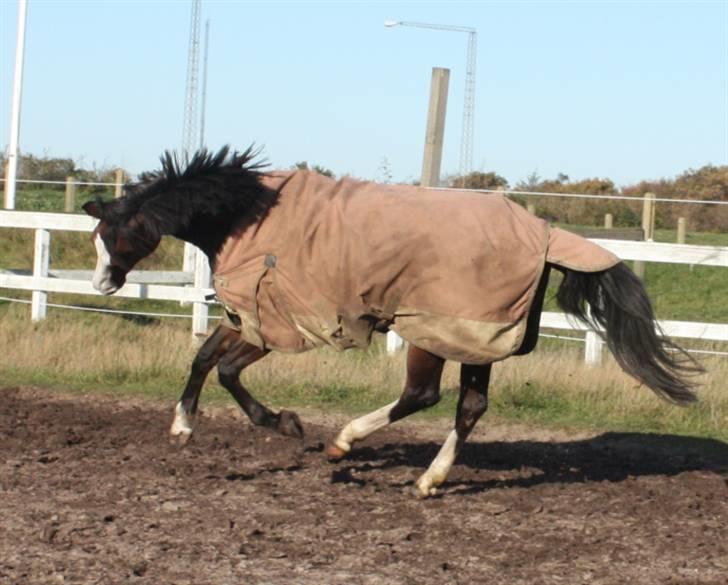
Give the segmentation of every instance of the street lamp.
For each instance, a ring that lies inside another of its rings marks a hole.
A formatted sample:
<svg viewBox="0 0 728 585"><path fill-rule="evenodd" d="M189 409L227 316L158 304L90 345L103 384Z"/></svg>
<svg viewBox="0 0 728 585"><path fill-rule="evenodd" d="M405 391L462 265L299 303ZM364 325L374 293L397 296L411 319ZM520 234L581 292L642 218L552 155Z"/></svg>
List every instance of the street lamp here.
<svg viewBox="0 0 728 585"><path fill-rule="evenodd" d="M462 131L460 153L460 166L459 171L461 176L467 175L472 170L474 126L475 85L476 79L476 59L477 33L476 28L407 21L385 20L384 27L406 26L456 32L464 32L468 34L468 41L464 101Z"/></svg>
<svg viewBox="0 0 728 585"><path fill-rule="evenodd" d="M11 111L11 125L7 161L7 170L5 180L5 191L4 204L6 209L15 209L19 133L20 129L20 117L22 86L25 37L27 14L27 0L20 0L18 6L18 18L16 48L16 54Z"/></svg>

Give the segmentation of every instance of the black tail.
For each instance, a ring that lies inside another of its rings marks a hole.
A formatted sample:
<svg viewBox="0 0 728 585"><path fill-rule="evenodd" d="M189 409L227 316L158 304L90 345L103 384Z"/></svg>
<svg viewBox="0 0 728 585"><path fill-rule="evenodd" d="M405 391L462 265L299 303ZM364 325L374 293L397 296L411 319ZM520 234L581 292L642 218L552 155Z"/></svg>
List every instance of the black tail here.
<svg viewBox="0 0 728 585"><path fill-rule="evenodd" d="M557 294L557 301L562 310L597 328L604 329L601 334L620 366L629 374L669 401L682 405L694 402L697 398L691 389L693 385L686 380L687 376L704 372L703 368L683 350L671 341L665 338L655 322L654 313L643 284L623 262L607 270L593 273L586 273L558 267L565 274Z"/></svg>

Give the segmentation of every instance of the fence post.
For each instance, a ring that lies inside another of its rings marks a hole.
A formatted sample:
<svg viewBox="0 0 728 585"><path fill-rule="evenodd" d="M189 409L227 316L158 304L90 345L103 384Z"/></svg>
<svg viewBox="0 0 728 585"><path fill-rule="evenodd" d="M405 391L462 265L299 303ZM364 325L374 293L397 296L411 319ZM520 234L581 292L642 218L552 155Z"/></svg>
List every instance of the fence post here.
<svg viewBox="0 0 728 585"><path fill-rule="evenodd" d="M50 254L50 231L43 229L35 229L33 272L33 277L48 277ZM31 313L31 317L32 321L37 321L45 319L47 315L47 292L35 290L32 292Z"/></svg>
<svg viewBox="0 0 728 585"><path fill-rule="evenodd" d="M536 215L536 209L535 204L531 203L527 203L527 211L532 214L535 215Z"/></svg>
<svg viewBox="0 0 728 585"><path fill-rule="evenodd" d="M645 241L653 241L654 235L656 211L655 194L653 193L646 193L643 206L642 226L645 232Z"/></svg>
<svg viewBox="0 0 728 585"><path fill-rule="evenodd" d="M198 249L195 257L194 276L194 287L197 292L210 286L211 274L208 257ZM209 310L207 304L203 301L193 303L192 331L193 341L197 341L199 337L207 335Z"/></svg>
<svg viewBox="0 0 728 585"><path fill-rule="evenodd" d="M585 341L586 341L585 348L585 362L587 366L596 366L601 364L602 356L602 350L604 343L599 335L593 331L587 331Z"/></svg>
<svg viewBox="0 0 728 585"><path fill-rule="evenodd" d="M613 227L613 215L610 213L606 213L604 219L604 228L607 229L612 229Z"/></svg>
<svg viewBox="0 0 728 585"><path fill-rule="evenodd" d="M114 197L117 198L121 197L123 193L124 175L124 171L121 169L116 169L115 174L115 182Z"/></svg>
<svg viewBox="0 0 728 585"><path fill-rule="evenodd" d="M677 223L677 244L686 244L686 219L683 217L679 217Z"/></svg>
<svg viewBox="0 0 728 585"><path fill-rule="evenodd" d="M388 354L393 354L404 348L405 342L396 332L392 331L388 331L386 335L386 350Z"/></svg>
<svg viewBox="0 0 728 585"><path fill-rule="evenodd" d="M75 210L76 196L76 184L75 180L73 176L68 176L66 179L65 195L64 212L70 213Z"/></svg>
<svg viewBox="0 0 728 585"><path fill-rule="evenodd" d="M656 209L654 193L646 193L644 197L642 219L642 227L644 231L644 241L653 241L654 236L655 218ZM645 276L645 265L644 261L634 261L634 272L640 279L644 280Z"/></svg>

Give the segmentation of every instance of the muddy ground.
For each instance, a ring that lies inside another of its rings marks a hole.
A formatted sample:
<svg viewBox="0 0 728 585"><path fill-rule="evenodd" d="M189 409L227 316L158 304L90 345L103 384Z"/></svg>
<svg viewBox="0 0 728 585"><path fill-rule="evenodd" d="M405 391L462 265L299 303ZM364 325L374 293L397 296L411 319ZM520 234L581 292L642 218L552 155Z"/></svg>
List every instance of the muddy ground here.
<svg viewBox="0 0 728 585"><path fill-rule="evenodd" d="M567 435L514 428L488 428L487 421L466 448L440 496L423 502L412 496L413 482L433 457L447 432L446 422L407 422L373 437L357 449L348 461L330 465L321 450L341 422L308 412L305 443L252 427L230 408L208 409L192 442L182 450L168 445L166 435L173 406L123 401L98 396L64 395L37 388L0 388L0 582L11 584L348 584L535 584L539 583L728 584L728 445L714 441L642 434Z"/></svg>

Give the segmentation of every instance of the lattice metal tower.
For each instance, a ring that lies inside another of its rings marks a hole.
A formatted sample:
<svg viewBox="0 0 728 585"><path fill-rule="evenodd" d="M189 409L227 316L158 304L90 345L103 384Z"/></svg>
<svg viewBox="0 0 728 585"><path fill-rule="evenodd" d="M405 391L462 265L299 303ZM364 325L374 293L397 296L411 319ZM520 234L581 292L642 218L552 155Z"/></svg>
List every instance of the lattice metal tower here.
<svg viewBox="0 0 728 585"><path fill-rule="evenodd" d="M183 156L190 156L196 148L198 139L197 129L198 119L199 54L200 42L200 10L201 0L191 0L191 15L185 98L183 126L181 150Z"/></svg>
<svg viewBox="0 0 728 585"><path fill-rule="evenodd" d="M468 33L468 42L466 67L462 130L460 151L459 172L462 177L472 171L474 132L475 91L476 77L477 33L476 28L407 21L400 21L388 20L383 24L388 27L403 26Z"/></svg>
<svg viewBox="0 0 728 585"><path fill-rule="evenodd" d="M465 85L463 114L460 159L460 175L463 176L471 172L473 168L474 115L475 105L476 67L477 41L477 33L473 28L468 33L467 63Z"/></svg>

